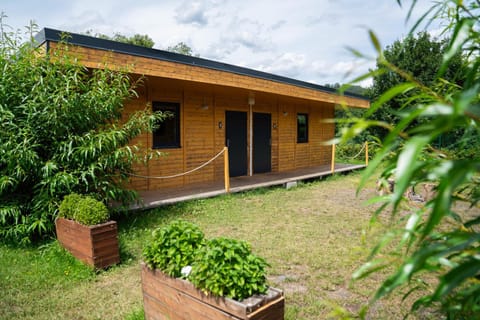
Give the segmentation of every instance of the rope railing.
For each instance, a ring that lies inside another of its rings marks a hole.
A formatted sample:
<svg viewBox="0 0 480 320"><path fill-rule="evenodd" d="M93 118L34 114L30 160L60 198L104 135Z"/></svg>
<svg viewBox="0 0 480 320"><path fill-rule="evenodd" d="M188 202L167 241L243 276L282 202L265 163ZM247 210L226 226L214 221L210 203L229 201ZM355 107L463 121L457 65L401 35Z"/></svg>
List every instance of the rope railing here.
<svg viewBox="0 0 480 320"><path fill-rule="evenodd" d="M351 157L344 157L347 159L354 159L358 157L365 149L367 145L367 143L364 143L362 147L359 152L355 155Z"/></svg>
<svg viewBox="0 0 480 320"><path fill-rule="evenodd" d="M229 174L228 157L228 148L224 147L223 149L212 158L199 166L193 169L180 173L171 175L163 176L149 176L136 174L132 173L128 173L130 176L138 178L149 179L168 179L180 177L190 174L199 170L210 164L223 154L224 154L224 160L225 182L225 188L227 193L230 192Z"/></svg>
<svg viewBox="0 0 480 320"><path fill-rule="evenodd" d="M365 149L365 165L368 166L369 156L369 149L368 142L365 142L360 150L357 154L352 157L347 157L347 159L352 159L357 158ZM334 144L332 144L332 152L331 169L332 175L335 171L335 163L336 145Z"/></svg>

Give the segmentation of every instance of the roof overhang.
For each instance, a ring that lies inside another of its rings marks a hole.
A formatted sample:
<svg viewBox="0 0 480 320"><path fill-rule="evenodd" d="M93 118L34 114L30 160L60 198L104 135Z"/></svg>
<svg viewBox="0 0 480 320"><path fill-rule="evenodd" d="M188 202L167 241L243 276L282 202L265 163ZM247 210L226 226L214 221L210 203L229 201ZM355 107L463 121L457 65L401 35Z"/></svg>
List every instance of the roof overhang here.
<svg viewBox="0 0 480 320"><path fill-rule="evenodd" d="M153 76L247 89L248 90L268 93L352 107L366 108L370 107L370 100L363 96L351 93L339 94L334 89L303 81L211 60L128 44L52 29L44 28L34 37L40 47L45 44L47 51L58 47L58 43L64 42L72 46L71 52L77 55L82 64L90 68L102 68L106 66L110 68L126 70L132 73L148 76Z"/></svg>

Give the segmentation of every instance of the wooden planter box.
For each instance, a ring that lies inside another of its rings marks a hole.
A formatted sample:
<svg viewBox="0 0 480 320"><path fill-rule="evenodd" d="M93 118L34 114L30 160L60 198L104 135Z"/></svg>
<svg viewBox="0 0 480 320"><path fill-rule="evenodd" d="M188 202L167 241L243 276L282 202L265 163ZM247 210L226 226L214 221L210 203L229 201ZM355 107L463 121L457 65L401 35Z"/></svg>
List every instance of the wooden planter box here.
<svg viewBox="0 0 480 320"><path fill-rule="evenodd" d="M266 295L256 296L239 302L228 298L210 296L197 289L189 282L185 280L170 277L158 270L152 270L142 262L142 286L144 305L145 319L150 320L158 319L181 320L238 320L242 319L259 320L284 320L284 301L283 292L274 288L270 288Z"/></svg>
<svg viewBox="0 0 480 320"><path fill-rule="evenodd" d="M105 223L91 226L85 226L72 220L61 218L56 219L56 231L58 240L62 246L71 252L73 256L89 265L99 268L104 268L119 263L120 259L118 241L117 223L114 221L109 221Z"/></svg>

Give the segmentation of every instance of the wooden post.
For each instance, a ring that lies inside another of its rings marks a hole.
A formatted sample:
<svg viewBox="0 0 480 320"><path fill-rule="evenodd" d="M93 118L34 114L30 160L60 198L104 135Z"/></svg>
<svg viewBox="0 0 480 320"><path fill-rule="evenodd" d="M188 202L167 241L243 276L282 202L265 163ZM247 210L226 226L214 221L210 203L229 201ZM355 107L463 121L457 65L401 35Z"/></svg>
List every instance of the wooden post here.
<svg viewBox="0 0 480 320"><path fill-rule="evenodd" d="M368 166L369 158L368 142L366 140L365 145L365 162L366 166Z"/></svg>
<svg viewBox="0 0 480 320"><path fill-rule="evenodd" d="M335 165L335 153L336 145L334 144L332 144L332 150L331 167L331 171L332 175L334 173Z"/></svg>
<svg viewBox="0 0 480 320"><path fill-rule="evenodd" d="M229 158L228 147L224 147L224 175L225 189L226 193L230 193L230 188L229 169Z"/></svg>

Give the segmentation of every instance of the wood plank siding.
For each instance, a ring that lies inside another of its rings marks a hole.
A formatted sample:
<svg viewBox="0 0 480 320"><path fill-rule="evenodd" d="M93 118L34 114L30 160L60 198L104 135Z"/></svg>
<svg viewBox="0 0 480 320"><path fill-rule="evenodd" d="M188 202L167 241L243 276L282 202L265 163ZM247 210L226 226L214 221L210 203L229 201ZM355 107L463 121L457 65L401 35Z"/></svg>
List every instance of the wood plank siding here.
<svg viewBox="0 0 480 320"><path fill-rule="evenodd" d="M144 57L135 56L116 52L95 49L76 46L72 46L69 51L78 56L80 61L86 66L90 68L103 68L106 66L113 69L129 70L129 72L144 75L197 82L215 85L228 86L255 91L267 92L284 96L311 100L336 104L344 104L353 107L369 108L369 100L335 94L330 92L326 92L263 79L255 78L250 76L190 65ZM50 49L57 47L57 43L50 43Z"/></svg>
<svg viewBox="0 0 480 320"><path fill-rule="evenodd" d="M331 160L331 148L323 143L334 137L334 124L324 122L334 117L334 109L336 105L342 104L354 107L369 108L369 101L361 97L349 96L341 96L331 92L243 74L218 70L196 65L158 59L78 45L69 45L69 51L77 56L80 62L89 68L100 68L127 69L135 77L144 76L144 85L138 90L139 98L126 103L124 114L125 118L155 101L180 103L180 148L159 149L166 155L157 159L150 160L147 166L138 165L135 169L138 174L148 176L166 176L188 171L201 165L217 154L225 145L225 115L227 111L241 111L247 113L247 127L251 126L251 113L265 113L271 115L271 171L276 172L329 164ZM133 178L131 182L132 187L140 191L184 186L193 184L223 180L224 174L223 156L211 164L192 174L170 179L155 179ZM299 113L308 115L308 142L297 144L297 117ZM148 148L153 146L153 133L145 133L135 139L132 143ZM248 133L246 151L250 170L250 148L252 142ZM58 50L59 46L56 41L49 41L48 46L49 50ZM255 98L250 110L249 97Z"/></svg>

